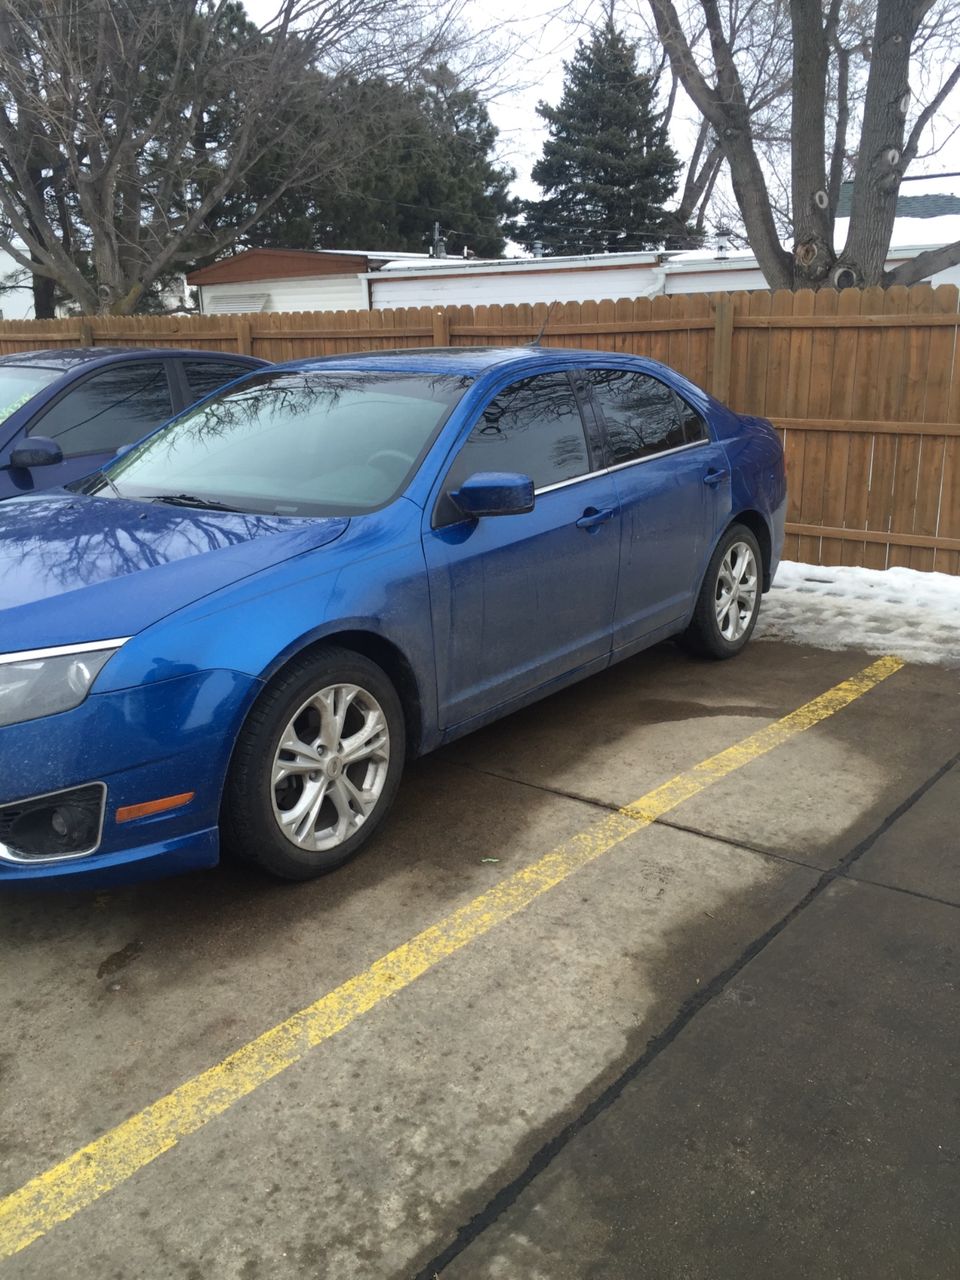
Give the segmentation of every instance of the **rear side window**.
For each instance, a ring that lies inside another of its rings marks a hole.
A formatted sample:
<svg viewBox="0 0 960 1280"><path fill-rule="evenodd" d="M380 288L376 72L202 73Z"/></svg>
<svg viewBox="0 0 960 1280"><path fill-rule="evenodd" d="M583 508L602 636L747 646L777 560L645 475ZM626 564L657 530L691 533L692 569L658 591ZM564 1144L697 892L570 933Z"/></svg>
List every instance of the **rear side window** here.
<svg viewBox="0 0 960 1280"><path fill-rule="evenodd" d="M649 375L618 369L588 370L586 376L605 424L610 466L626 463L684 445L687 441L676 398L669 387Z"/></svg>
<svg viewBox="0 0 960 1280"><path fill-rule="evenodd" d="M677 396L677 401L683 426L686 443L695 443L709 438L709 434L704 420L698 411L691 406L681 397Z"/></svg>
<svg viewBox="0 0 960 1280"><path fill-rule="evenodd" d="M530 476L538 489L583 475L590 470L588 451L578 403L566 375L559 373L540 375L514 383L496 396L487 406L451 468L445 489L452 493L475 472L512 472Z"/></svg>
<svg viewBox="0 0 960 1280"><path fill-rule="evenodd" d="M230 361L196 360L184 360L183 366L187 379L192 400L199 400L211 394L229 382L253 371L252 367L242 363Z"/></svg>
<svg viewBox="0 0 960 1280"><path fill-rule="evenodd" d="M65 393L30 429L30 434L50 437L60 444L65 457L96 453L109 453L137 440L170 418L173 411L165 363L159 360L152 362L118 364L95 373Z"/></svg>

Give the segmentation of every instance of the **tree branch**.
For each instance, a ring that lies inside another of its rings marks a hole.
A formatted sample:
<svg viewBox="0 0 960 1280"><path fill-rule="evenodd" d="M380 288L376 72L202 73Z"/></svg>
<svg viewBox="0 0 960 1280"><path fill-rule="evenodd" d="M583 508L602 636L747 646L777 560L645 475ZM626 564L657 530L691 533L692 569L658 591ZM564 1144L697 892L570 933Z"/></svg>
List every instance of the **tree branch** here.
<svg viewBox="0 0 960 1280"><path fill-rule="evenodd" d="M944 82L939 91L921 112L911 130L903 151L903 165L904 169L916 158L922 133L931 119L941 108L960 80L960 64L958 64Z"/></svg>
<svg viewBox="0 0 960 1280"><path fill-rule="evenodd" d="M960 240L952 243L927 250L908 260L892 270L884 273L881 281L884 287L895 285L911 285L917 283L938 272L960 263Z"/></svg>

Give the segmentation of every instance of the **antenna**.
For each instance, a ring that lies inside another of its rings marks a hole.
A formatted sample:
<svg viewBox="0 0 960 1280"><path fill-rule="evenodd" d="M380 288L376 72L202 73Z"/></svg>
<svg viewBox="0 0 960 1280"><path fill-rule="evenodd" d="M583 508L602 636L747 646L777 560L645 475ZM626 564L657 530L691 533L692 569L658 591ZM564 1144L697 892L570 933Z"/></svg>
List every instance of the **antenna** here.
<svg viewBox="0 0 960 1280"><path fill-rule="evenodd" d="M539 345L542 338L549 323L554 307L560 304L557 299L550 303L547 314L541 327L537 335L529 345L533 347Z"/></svg>

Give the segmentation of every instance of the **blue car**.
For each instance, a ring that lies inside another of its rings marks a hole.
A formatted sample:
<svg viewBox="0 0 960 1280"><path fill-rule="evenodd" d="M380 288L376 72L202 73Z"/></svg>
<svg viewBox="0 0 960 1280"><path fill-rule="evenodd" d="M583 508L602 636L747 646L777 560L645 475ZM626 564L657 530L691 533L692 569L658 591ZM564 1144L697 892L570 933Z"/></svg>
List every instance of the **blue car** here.
<svg viewBox="0 0 960 1280"><path fill-rule="evenodd" d="M60 486L90 473L110 460L121 447L136 442L189 405L268 362L253 357L191 350L99 348L37 350L0 357L0 498Z"/></svg>
<svg viewBox="0 0 960 1280"><path fill-rule="evenodd" d="M701 654L731 658L747 644L782 550L786 490L781 442L767 422L733 413L679 375L653 361L593 351L466 348L339 356L272 367L187 411L99 473L64 489L0 503L0 881L99 882L213 866L224 848L282 878L305 879L339 866L373 836L389 811L405 762L670 636Z"/></svg>

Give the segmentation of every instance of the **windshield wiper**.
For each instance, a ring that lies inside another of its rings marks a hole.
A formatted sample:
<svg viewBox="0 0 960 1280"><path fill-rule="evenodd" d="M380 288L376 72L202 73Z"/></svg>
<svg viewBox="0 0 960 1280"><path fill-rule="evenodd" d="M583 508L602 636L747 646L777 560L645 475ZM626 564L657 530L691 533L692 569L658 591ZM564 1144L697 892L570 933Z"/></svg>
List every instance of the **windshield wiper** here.
<svg viewBox="0 0 960 1280"><path fill-rule="evenodd" d="M165 494L153 495L145 500L149 501L184 507L240 513L245 513L242 509L227 505L211 498L204 498L182 493L180 494Z"/></svg>
<svg viewBox="0 0 960 1280"><path fill-rule="evenodd" d="M96 474L106 482L115 497L122 499L124 496L112 480L105 469L101 468Z"/></svg>

